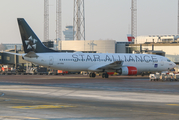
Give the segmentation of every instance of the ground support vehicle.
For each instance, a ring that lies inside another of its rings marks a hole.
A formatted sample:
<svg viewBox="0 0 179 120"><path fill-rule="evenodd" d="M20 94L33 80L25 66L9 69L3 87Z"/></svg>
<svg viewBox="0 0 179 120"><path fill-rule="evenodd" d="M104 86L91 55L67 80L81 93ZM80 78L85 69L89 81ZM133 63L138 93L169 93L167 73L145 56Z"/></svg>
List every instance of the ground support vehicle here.
<svg viewBox="0 0 179 120"><path fill-rule="evenodd" d="M156 81L157 79L156 75L154 74L150 74L149 77L150 81Z"/></svg>
<svg viewBox="0 0 179 120"><path fill-rule="evenodd" d="M159 74L161 73L157 73L155 74L150 74L149 76L149 80L152 81L159 81L157 80L166 81L178 81L179 79L179 74L169 73L165 73Z"/></svg>

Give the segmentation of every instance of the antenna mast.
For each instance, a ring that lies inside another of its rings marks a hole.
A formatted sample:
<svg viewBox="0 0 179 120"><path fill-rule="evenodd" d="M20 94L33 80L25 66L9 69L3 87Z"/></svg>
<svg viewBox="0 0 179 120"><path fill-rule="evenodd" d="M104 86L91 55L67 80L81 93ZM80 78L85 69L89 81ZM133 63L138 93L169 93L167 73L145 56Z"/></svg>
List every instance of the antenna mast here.
<svg viewBox="0 0 179 120"><path fill-rule="evenodd" d="M85 40L85 19L84 4L84 0L74 0L74 11L73 26L73 34L74 38L72 39L77 40ZM76 30L76 35L75 33Z"/></svg>
<svg viewBox="0 0 179 120"><path fill-rule="evenodd" d="M131 0L131 35L136 38L137 36L137 0ZM136 42L137 44L137 39Z"/></svg>
<svg viewBox="0 0 179 120"><path fill-rule="evenodd" d="M61 43L62 38L61 40L61 22L62 24L61 19L61 0L56 0L56 44L60 43L59 44L59 50L63 49L62 48Z"/></svg>
<svg viewBox="0 0 179 120"><path fill-rule="evenodd" d="M179 34L179 0L178 1L178 27L177 30L178 28L177 34Z"/></svg>
<svg viewBox="0 0 179 120"><path fill-rule="evenodd" d="M49 0L44 0L44 42L50 41L49 40Z"/></svg>

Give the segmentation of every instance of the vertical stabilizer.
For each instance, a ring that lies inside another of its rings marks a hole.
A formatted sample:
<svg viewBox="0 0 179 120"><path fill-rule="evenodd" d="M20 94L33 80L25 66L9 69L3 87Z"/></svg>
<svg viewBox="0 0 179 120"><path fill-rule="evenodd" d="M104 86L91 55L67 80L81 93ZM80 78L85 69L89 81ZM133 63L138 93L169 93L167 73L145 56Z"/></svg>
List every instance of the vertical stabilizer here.
<svg viewBox="0 0 179 120"><path fill-rule="evenodd" d="M57 52L54 50L50 49L45 46L44 45L39 39L30 27L23 18L17 18L18 23L20 32L23 45L24 51L26 53L31 52L29 51L34 51L36 53L53 52Z"/></svg>

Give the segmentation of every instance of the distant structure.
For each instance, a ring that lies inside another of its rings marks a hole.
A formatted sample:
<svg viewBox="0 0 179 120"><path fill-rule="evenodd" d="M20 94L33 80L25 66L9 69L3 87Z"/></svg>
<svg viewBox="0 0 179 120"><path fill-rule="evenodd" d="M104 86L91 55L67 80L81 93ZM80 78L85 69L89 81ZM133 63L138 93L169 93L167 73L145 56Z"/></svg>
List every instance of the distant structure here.
<svg viewBox="0 0 179 120"><path fill-rule="evenodd" d="M0 51L4 51L8 48L3 44L1 43L0 46Z"/></svg>
<svg viewBox="0 0 179 120"><path fill-rule="evenodd" d="M56 0L56 44L57 46L58 42L60 42L59 46L59 50L61 50L61 39L62 41L61 36L62 31L61 28L61 23L62 25L61 16L61 0Z"/></svg>
<svg viewBox="0 0 179 120"><path fill-rule="evenodd" d="M49 0L44 0L44 42L50 41L49 40Z"/></svg>
<svg viewBox="0 0 179 120"><path fill-rule="evenodd" d="M84 0L74 0L74 13L73 18L74 16L73 21L73 28L74 26L73 30L73 34L74 38L72 39L77 40L85 40L85 17L84 4ZM76 35L75 33L76 30Z"/></svg>
<svg viewBox="0 0 179 120"><path fill-rule="evenodd" d="M131 34L133 37L137 37L137 0L131 0ZM137 42L137 38L135 42ZM133 42L134 42L134 41Z"/></svg>
<svg viewBox="0 0 179 120"><path fill-rule="evenodd" d="M91 40L88 44L90 47L90 51L94 51L94 46L96 46L98 45L94 43L94 40Z"/></svg>
<svg viewBox="0 0 179 120"><path fill-rule="evenodd" d="M75 40L71 41L62 41L62 50L67 50L82 51L86 52L88 51L100 53L115 53L115 47L116 41L114 40Z"/></svg>
<svg viewBox="0 0 179 120"><path fill-rule="evenodd" d="M15 49L15 45L16 47L16 49L19 50L23 50L22 44L2 44L1 42L0 46L0 50L10 50Z"/></svg>
<svg viewBox="0 0 179 120"><path fill-rule="evenodd" d="M177 30L178 28L177 34L179 34L179 0L178 1L178 27Z"/></svg>
<svg viewBox="0 0 179 120"><path fill-rule="evenodd" d="M135 42L134 44L146 44L159 43L157 44L162 43L170 43L174 44L175 43L179 43L179 35L150 35L148 36L137 36L136 40L137 38L137 43Z"/></svg>
<svg viewBox="0 0 179 120"><path fill-rule="evenodd" d="M65 31L63 31L63 33L65 36L65 40L73 40L73 26L69 25L67 26L66 27ZM74 31L74 35L76 32L77 31Z"/></svg>
<svg viewBox="0 0 179 120"><path fill-rule="evenodd" d="M135 36L134 38L131 34L127 34L128 43L129 41L130 43L134 42L135 38Z"/></svg>

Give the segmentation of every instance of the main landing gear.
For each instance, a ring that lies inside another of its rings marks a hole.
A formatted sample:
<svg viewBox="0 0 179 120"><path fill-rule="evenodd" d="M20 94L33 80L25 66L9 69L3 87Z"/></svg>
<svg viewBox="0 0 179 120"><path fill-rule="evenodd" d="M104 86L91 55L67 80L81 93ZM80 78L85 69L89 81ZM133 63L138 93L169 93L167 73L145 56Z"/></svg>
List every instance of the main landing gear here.
<svg viewBox="0 0 179 120"><path fill-rule="evenodd" d="M102 78L108 78L109 76L107 73L107 72L103 73L102 74ZM90 73L89 76L91 78L95 78L96 76L97 75L93 72L94 73Z"/></svg>
<svg viewBox="0 0 179 120"><path fill-rule="evenodd" d="M94 77L92 78L96 77L96 74L95 73L91 73L90 72L89 77Z"/></svg>
<svg viewBox="0 0 179 120"><path fill-rule="evenodd" d="M89 76L91 78L95 78L96 76L96 74L94 73L90 73ZM108 78L109 76L107 73L103 73L102 76L102 78Z"/></svg>
<svg viewBox="0 0 179 120"><path fill-rule="evenodd" d="M106 73L103 73L102 76L102 78L108 78L110 76Z"/></svg>

